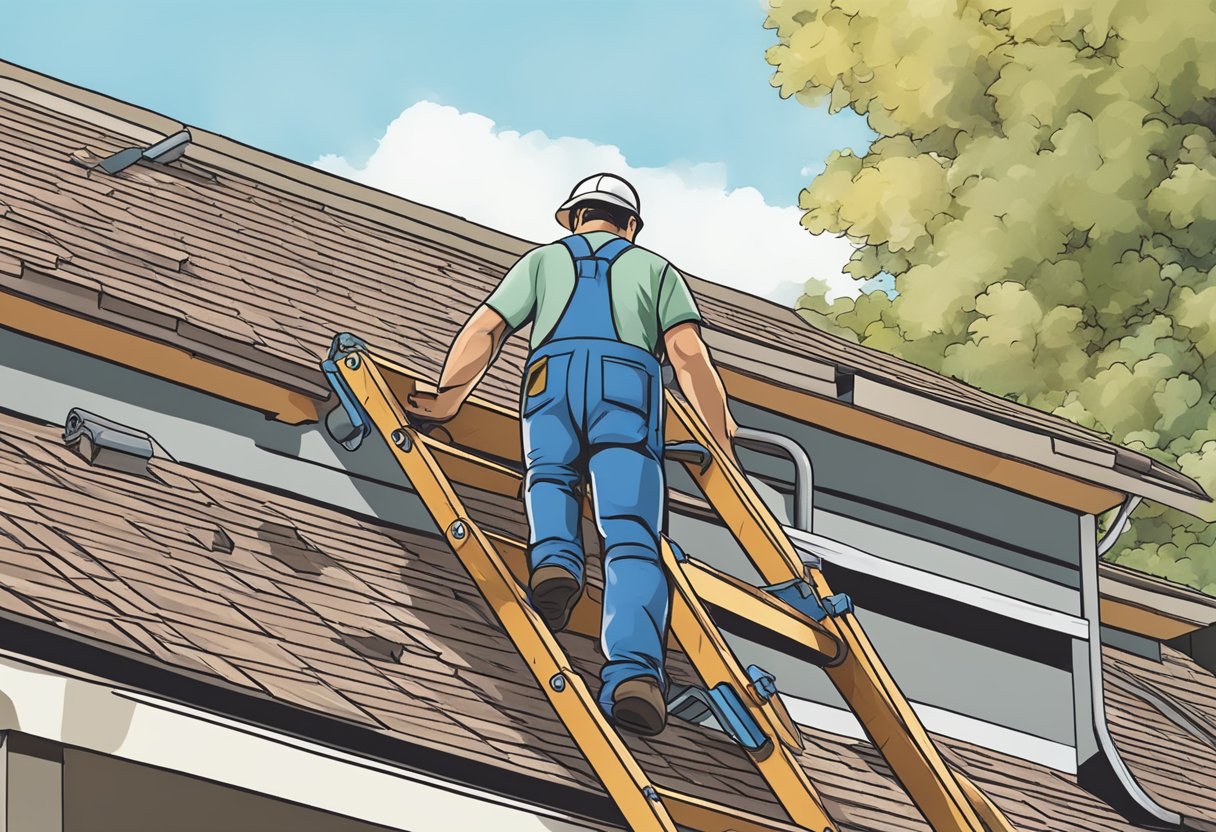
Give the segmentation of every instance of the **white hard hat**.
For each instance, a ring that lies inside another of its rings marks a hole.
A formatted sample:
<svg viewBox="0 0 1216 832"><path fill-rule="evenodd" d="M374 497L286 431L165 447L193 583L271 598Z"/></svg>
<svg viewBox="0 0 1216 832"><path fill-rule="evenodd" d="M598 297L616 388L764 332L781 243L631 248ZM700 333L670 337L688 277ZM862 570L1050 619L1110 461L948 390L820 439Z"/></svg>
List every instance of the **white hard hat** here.
<svg viewBox="0 0 1216 832"><path fill-rule="evenodd" d="M563 227L572 230L571 209L580 203L587 201L598 201L628 209L637 217L639 230L642 224L640 213L640 199L635 189L624 179L613 174L599 173L581 180L573 189L568 200L560 206L555 215L556 219Z"/></svg>

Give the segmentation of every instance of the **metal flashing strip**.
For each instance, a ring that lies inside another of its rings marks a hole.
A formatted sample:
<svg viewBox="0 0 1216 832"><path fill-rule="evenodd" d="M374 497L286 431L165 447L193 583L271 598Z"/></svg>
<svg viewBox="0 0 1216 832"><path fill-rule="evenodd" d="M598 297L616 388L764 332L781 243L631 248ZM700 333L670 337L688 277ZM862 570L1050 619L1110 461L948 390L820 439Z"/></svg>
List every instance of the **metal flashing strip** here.
<svg viewBox="0 0 1216 832"><path fill-rule="evenodd" d="M956 601L1030 624L1081 639L1089 638L1089 624L1085 619L1031 603L880 557L824 536L786 526L786 532L801 555L819 558L826 564L833 564Z"/></svg>
<svg viewBox="0 0 1216 832"><path fill-rule="evenodd" d="M102 160L99 165L107 174L115 175L141 160L147 160L164 164L169 164L182 156L192 139L189 129L184 128L145 148L129 147Z"/></svg>
<svg viewBox="0 0 1216 832"><path fill-rule="evenodd" d="M69 669L5 652L0 653L0 688L10 700L20 730L47 739L137 763L153 766L367 822L426 832L449 832L453 829L495 828L504 832L568 832L598 828L558 812L332 748L140 692L118 688L94 678L83 678Z"/></svg>
<svg viewBox="0 0 1216 832"><path fill-rule="evenodd" d="M1166 719L1202 744L1216 749L1216 728L1207 722L1196 718L1181 707L1170 701L1168 695L1121 669L1108 668L1106 672L1111 686L1139 699L1153 707Z"/></svg>

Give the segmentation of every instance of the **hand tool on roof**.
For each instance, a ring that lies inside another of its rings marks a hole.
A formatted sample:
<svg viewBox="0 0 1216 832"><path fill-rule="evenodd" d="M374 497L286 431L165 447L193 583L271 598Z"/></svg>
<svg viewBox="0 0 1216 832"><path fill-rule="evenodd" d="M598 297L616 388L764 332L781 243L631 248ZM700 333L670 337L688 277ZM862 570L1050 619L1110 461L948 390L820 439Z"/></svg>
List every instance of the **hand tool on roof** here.
<svg viewBox="0 0 1216 832"><path fill-rule="evenodd" d="M362 340L346 333L336 336L322 368L339 404L326 418L327 429L347 450L355 450L371 432L379 433L541 687L571 736L632 829L757 832L799 829L826 832L837 830L813 784L795 755L804 742L783 704L774 677L757 666L742 667L711 618L709 607L723 608L810 648L922 813L938 832L1012 832L1013 827L978 789L945 765L912 709L889 676L853 614L850 598L832 594L819 571L802 563L785 533L742 473L713 440L687 404L668 391L670 457L684 464L770 586L756 588L701 564L664 538L661 555L673 589L671 632L692 663L702 684L673 690L668 707L674 716L719 727L740 745L794 825L656 786L642 769L526 596L526 543L486 532L469 516L453 486L454 480L518 498L521 474L508 463L520 455L503 423L514 416L487 406L472 406L482 414L462 416L443 427L444 442L411 422L401 404L421 375L370 351ZM599 632L587 619L596 600L589 595L576 607L570 626L580 632Z"/></svg>

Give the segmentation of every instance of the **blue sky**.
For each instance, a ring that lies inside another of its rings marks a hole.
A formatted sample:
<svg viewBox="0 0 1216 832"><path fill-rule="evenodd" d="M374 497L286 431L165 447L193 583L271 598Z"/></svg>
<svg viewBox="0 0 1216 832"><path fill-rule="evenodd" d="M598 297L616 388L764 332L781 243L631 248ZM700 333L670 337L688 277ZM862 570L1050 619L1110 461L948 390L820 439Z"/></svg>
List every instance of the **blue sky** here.
<svg viewBox="0 0 1216 832"><path fill-rule="evenodd" d="M836 147L864 152L873 136L862 119L848 111L833 115L777 96L764 55L776 36L765 28L762 0L519 0L398 0L208 0L109 0L103 3L60 0L8 0L0 33L0 58L141 105L182 121L537 241L560 235L551 209L580 177L606 169L641 183L648 244L697 275L785 302L795 301L810 276L826 280L834 294L861 291L840 269L854 249L846 240L808 235L799 225L798 194ZM528 195L527 207L502 199L486 200L486 193Z"/></svg>
<svg viewBox="0 0 1216 832"><path fill-rule="evenodd" d="M488 0L429 2L260 0L59 2L55 0L10 0L0 32L0 55L7 60L124 99L303 162L332 152L357 163L369 156L386 125L413 103L424 99L485 115L504 128L583 138L620 147L632 166L664 166L678 161L725 163L728 187L754 186L772 203L792 204L805 179L802 168L817 169L833 147L865 149L871 134L852 112L832 116L780 98L768 83L771 72L762 55L776 37L762 26L765 14L759 0L496 2Z"/></svg>

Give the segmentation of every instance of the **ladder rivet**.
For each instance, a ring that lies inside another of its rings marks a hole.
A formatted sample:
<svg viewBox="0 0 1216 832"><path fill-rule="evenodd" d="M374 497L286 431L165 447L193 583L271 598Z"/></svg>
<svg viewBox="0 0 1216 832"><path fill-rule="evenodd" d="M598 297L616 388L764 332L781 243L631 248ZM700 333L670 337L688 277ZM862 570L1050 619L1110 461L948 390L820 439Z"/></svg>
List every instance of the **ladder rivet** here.
<svg viewBox="0 0 1216 832"><path fill-rule="evenodd" d="M407 452L412 448L412 443L407 433L401 429L397 429L392 432L390 437L393 444L400 449Z"/></svg>
<svg viewBox="0 0 1216 832"><path fill-rule="evenodd" d="M660 797L656 789L650 785L643 788L643 794L645 797L653 802L660 802Z"/></svg>
<svg viewBox="0 0 1216 832"><path fill-rule="evenodd" d="M360 365L360 357L356 354L348 356L345 360L345 365L352 370L358 369Z"/></svg>
<svg viewBox="0 0 1216 832"><path fill-rule="evenodd" d="M559 692L563 691L566 686L566 679L562 673L554 674L549 681L550 686L554 691Z"/></svg>
<svg viewBox="0 0 1216 832"><path fill-rule="evenodd" d="M450 533L453 538L457 540L460 540L464 538L466 534L466 528L464 522L457 520L451 527Z"/></svg>

